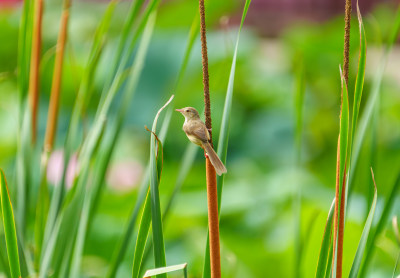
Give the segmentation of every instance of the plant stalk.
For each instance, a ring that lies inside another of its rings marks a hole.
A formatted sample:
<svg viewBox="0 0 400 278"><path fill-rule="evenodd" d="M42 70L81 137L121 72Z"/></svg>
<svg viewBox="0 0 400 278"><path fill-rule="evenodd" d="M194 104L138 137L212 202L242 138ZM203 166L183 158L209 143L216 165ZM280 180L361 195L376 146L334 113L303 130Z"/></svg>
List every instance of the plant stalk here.
<svg viewBox="0 0 400 278"><path fill-rule="evenodd" d="M208 157L206 157L206 174L207 190L208 212L208 218L210 245L210 254L211 276L213 278L220 278L221 276L220 254L219 231L218 202L217 185L216 172ZM204 0L199 0L200 24L200 30L203 73L204 99L204 103L205 107L204 111L205 117L205 122L206 126L210 132L210 142L213 146L211 130L212 127L210 101L209 84L208 61L206 35L205 9Z"/></svg>
<svg viewBox="0 0 400 278"><path fill-rule="evenodd" d="M349 58L350 38L351 17L352 4L351 6L351 0L346 0L345 9L345 19L344 46L344 53L343 70L343 74L345 78L346 82L347 86L348 85L349 65Z"/></svg>
<svg viewBox="0 0 400 278"><path fill-rule="evenodd" d="M62 80L63 65L64 59L65 47L67 39L67 35L69 15L70 0L65 0L62 14L61 18L60 29L56 49L56 55L54 69L51 92L49 108L45 138L44 146L44 150L48 152L52 150L54 144L55 134L56 133L58 116L60 95Z"/></svg>
<svg viewBox="0 0 400 278"><path fill-rule="evenodd" d="M34 0L34 18L32 36L31 63L30 61L29 87L29 103L31 111L32 137L32 141L33 145L36 141L37 133L37 117L38 107L40 80L39 76L40 68L41 39L42 29L43 2L44 0Z"/></svg>

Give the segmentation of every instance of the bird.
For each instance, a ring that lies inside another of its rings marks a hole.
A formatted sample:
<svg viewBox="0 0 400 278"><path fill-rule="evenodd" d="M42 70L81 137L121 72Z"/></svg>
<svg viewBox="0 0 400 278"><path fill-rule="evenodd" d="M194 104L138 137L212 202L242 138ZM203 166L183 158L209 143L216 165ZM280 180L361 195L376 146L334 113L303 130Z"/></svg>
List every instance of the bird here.
<svg viewBox="0 0 400 278"><path fill-rule="evenodd" d="M210 141L211 139L209 131L206 126L200 118L198 111L192 107L186 107L181 109L176 109L176 111L181 113L185 117L185 121L183 125L183 130L186 134L189 140L193 143L201 147L205 151L209 158L216 171L219 176L220 176L228 171L214 150L212 146Z"/></svg>

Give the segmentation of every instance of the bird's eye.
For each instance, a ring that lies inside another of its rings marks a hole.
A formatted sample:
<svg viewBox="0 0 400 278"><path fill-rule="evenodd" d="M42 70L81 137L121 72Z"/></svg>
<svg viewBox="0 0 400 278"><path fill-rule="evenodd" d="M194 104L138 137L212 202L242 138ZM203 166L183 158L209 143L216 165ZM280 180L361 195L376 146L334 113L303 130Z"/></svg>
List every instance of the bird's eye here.
<svg viewBox="0 0 400 278"><path fill-rule="evenodd" d="M186 111L187 112L189 112L188 108Z"/></svg>

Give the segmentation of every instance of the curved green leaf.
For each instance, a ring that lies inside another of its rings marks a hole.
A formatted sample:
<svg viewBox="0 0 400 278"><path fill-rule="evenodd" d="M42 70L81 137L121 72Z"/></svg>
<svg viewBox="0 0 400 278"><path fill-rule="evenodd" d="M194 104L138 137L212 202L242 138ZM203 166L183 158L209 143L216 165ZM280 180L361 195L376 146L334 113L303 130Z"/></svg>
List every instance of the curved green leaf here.
<svg viewBox="0 0 400 278"><path fill-rule="evenodd" d="M12 278L16 278L21 277L20 265L19 261L18 248L17 238L15 224L13 210L4 173L0 168L0 188L1 204L3 219L5 237L10 270Z"/></svg>
<svg viewBox="0 0 400 278"><path fill-rule="evenodd" d="M329 258L329 253L331 249L332 243L332 233L333 215L335 203L335 198L332 202L328 215L323 236L322 241L317 267L316 274L315 278L321 278L325 277L325 275L327 268L327 264L331 261Z"/></svg>
<svg viewBox="0 0 400 278"><path fill-rule="evenodd" d="M371 167L372 181L373 179L374 189L374 195L373 200L363 231L356 253L351 269L349 276L350 278L354 278L358 277L358 275L361 265L362 260L371 228L374 215L377 201L377 188L372 169Z"/></svg>

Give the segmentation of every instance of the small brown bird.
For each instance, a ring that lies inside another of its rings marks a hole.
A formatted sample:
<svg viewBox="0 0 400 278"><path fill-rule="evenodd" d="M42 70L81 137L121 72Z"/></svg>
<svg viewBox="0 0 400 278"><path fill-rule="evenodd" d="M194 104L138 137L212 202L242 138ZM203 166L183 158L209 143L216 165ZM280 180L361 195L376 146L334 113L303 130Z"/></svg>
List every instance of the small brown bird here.
<svg viewBox="0 0 400 278"><path fill-rule="evenodd" d="M185 121L183 125L183 130L191 142L203 148L207 154L218 175L222 175L228 171L217 155L210 143L210 135L208 130L205 125L201 120L199 114L195 108L191 107L186 107L181 109L175 109L179 112L185 117Z"/></svg>

